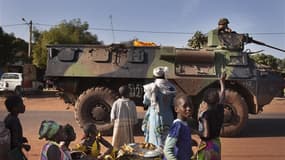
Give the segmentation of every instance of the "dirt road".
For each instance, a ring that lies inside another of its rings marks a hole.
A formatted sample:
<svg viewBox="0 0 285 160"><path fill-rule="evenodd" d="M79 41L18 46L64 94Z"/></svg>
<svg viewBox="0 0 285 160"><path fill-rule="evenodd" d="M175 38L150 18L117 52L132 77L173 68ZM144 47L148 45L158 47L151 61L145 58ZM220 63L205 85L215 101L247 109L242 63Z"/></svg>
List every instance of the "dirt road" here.
<svg viewBox="0 0 285 160"><path fill-rule="evenodd" d="M266 106L262 114L251 116L247 125L239 138L222 138L222 159L229 160L239 160L243 159L252 160L281 160L285 159L285 99L275 99L271 104ZM77 140L70 145L73 146L80 141L80 137L82 137L82 132L76 123L73 116L73 108L68 106L61 100L55 97L40 97L36 98L25 98L24 101L27 107L26 113L19 116L23 124L24 131L24 135L28 138L29 142L32 146L32 150L27 155L30 160L38 160L40 155L41 148L45 142L38 139L38 129L41 121L45 119L53 119L63 124L68 123L74 126L77 133ZM3 120L4 116L7 114L4 105L4 99L0 97L0 120ZM137 142L142 142L144 138L140 135L135 137ZM111 141L111 137L105 137L110 141ZM140 108L139 112L141 112Z"/></svg>

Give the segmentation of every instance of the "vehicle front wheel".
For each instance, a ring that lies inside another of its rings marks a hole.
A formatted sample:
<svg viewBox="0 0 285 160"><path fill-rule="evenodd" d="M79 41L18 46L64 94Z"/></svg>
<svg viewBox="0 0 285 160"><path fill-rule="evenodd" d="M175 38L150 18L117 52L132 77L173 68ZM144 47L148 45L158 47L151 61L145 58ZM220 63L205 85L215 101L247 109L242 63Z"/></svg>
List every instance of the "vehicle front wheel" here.
<svg viewBox="0 0 285 160"><path fill-rule="evenodd" d="M110 130L114 127L110 124L110 113L113 102L116 100L117 96L115 92L107 88L103 87L95 87L97 88L92 88L85 91L81 94L75 104L75 118L78 123L81 127L88 123L94 123L102 134L108 134L112 131Z"/></svg>
<svg viewBox="0 0 285 160"><path fill-rule="evenodd" d="M231 90L226 90L225 94L224 111L224 122L223 127L221 130L221 136L230 137L237 136L245 125L246 125L248 118L248 107L243 97L235 91Z"/></svg>
<svg viewBox="0 0 285 160"><path fill-rule="evenodd" d="M225 91L224 110L224 121L221 130L220 135L224 137L230 137L237 136L245 125L246 125L248 118L248 108L246 103L243 97L235 91L231 90L227 90ZM207 109L207 105L203 102L199 105L198 113L199 113L204 110Z"/></svg>

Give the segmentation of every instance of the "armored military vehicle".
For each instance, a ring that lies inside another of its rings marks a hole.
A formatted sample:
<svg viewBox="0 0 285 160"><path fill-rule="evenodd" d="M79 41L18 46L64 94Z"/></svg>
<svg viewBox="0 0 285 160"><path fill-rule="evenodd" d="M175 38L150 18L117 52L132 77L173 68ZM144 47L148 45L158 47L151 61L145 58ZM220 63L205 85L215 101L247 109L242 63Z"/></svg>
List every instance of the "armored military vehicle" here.
<svg viewBox="0 0 285 160"><path fill-rule="evenodd" d="M208 34L208 43L207 48L198 50L186 48L178 48L167 46L157 46L145 44L133 45L138 43L127 44L97 45L62 45L48 45L48 58L46 72L46 77L53 81L66 103L69 103L75 106L75 119L81 126L89 122L95 123L102 132L111 129L109 114L111 109L112 104L118 96L117 91L120 85L128 85L131 91L130 96L135 101L138 106L142 106L142 100L144 92L143 85L153 81L152 70L158 66L168 66L169 70L168 79L174 84L179 92L191 96L194 101L195 109L197 111L204 91L209 87L218 88L219 86L218 80L221 73L226 72L227 76L226 84L225 115L224 123L222 131L222 136L234 136L238 134L245 125L248 119L248 114L256 114L262 111L264 105L269 104L274 97L284 86L283 78L277 73L271 70L258 69L255 64L249 57L250 51L243 51L244 43L253 42L264 45L266 44L254 40L243 34L230 33L220 36L214 30Z"/></svg>

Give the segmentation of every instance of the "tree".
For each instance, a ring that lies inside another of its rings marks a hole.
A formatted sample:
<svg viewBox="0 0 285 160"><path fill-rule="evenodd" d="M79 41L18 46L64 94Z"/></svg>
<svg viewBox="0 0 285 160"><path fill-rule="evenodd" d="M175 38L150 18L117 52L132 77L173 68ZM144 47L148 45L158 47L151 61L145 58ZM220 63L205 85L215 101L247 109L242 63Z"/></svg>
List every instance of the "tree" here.
<svg viewBox="0 0 285 160"><path fill-rule="evenodd" d="M188 40L188 46L195 49L200 49L204 47L207 43L207 36L205 35L200 31L196 31L192 38Z"/></svg>
<svg viewBox="0 0 285 160"><path fill-rule="evenodd" d="M274 57L275 56L270 55L266 55L262 53L261 54L251 55L251 58L258 64L265 65L271 67L271 68L276 70L279 69L279 70L282 69L277 67L279 67L279 63L280 64L283 62L279 59Z"/></svg>
<svg viewBox="0 0 285 160"><path fill-rule="evenodd" d="M87 31L89 26L87 22L81 23L80 19L74 19L68 22L64 20L60 24L56 26L51 28L49 31L45 31L41 32L37 30L34 30L34 34L35 44L33 47L33 64L43 69L46 65L47 53L46 45L51 44L100 44L102 43L98 41L98 39L96 35L92 35L91 33Z"/></svg>
<svg viewBox="0 0 285 160"><path fill-rule="evenodd" d="M280 67L281 71L283 71L285 74L285 59L283 59L279 61L278 66Z"/></svg>
<svg viewBox="0 0 285 160"><path fill-rule="evenodd" d="M23 40L24 39L17 38L12 34L8 34L4 32L4 31L0 26L0 66L3 66L8 64L12 64L17 61L20 60L26 60L27 56L28 43Z"/></svg>

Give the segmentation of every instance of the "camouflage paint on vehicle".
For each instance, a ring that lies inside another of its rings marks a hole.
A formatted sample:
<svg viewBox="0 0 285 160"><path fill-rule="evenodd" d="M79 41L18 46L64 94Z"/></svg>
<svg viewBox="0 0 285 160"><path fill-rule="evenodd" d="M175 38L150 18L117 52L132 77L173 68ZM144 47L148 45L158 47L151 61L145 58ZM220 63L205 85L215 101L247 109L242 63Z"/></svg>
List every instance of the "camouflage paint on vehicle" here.
<svg viewBox="0 0 285 160"><path fill-rule="evenodd" d="M218 78L221 73L226 72L228 76L226 83L227 93L226 91L227 98L225 110L226 119L222 135L229 136L237 135L245 124L248 117L248 113L256 114L262 110L263 106L269 103L284 86L283 78L276 72L269 70L261 70L257 68L255 64L249 57L250 52L243 52L243 45L245 42L245 35L233 33L220 38L210 32L208 38L208 47L205 49L197 50L185 48L178 48L167 46L138 46L123 44L101 45L48 45L48 57L46 73L46 77L54 81L54 83L61 92L65 102L75 105L75 116L78 122L81 126L88 122L93 122L97 124L99 129L103 131L108 129L109 115L110 109L113 102L117 97L117 90L122 85L128 85L131 91L130 95L137 105L142 105L143 91L143 85L153 81L153 69L158 66L168 66L169 70L167 78L175 84L178 91L187 95L192 96L195 104L195 109L198 110L204 90L210 87L219 88L218 82ZM229 44L221 44L221 42L226 42Z"/></svg>

